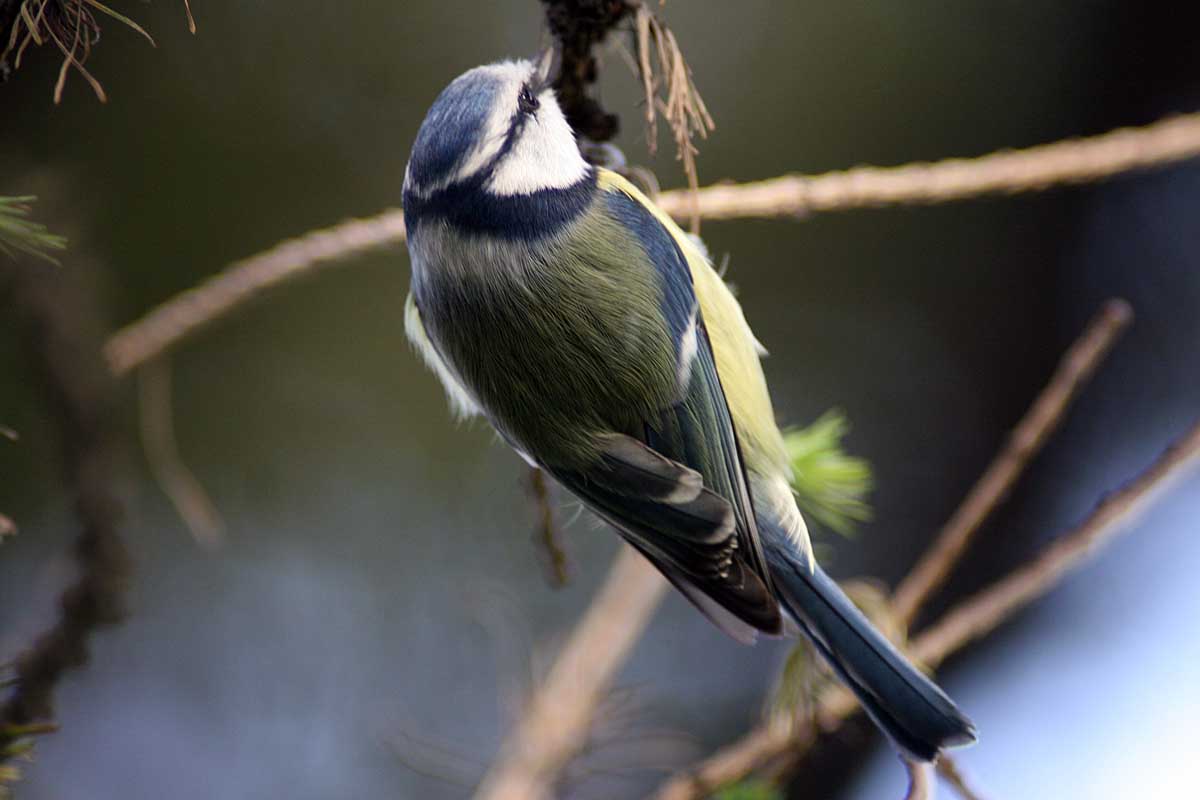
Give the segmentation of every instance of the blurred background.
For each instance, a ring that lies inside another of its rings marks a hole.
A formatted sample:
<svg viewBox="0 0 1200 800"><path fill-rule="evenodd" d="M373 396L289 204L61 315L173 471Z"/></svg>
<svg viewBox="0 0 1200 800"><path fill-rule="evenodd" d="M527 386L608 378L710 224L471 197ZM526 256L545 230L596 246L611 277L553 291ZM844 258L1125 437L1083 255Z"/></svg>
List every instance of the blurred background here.
<svg viewBox="0 0 1200 800"><path fill-rule="evenodd" d="M57 734L41 738L20 798L465 797L509 726L516 686L552 652L601 580L618 542L585 515L565 528L574 574L566 589L550 589L531 538L535 517L521 464L481 426L455 427L437 382L408 350L401 322L409 262L396 247L285 287L210 328L173 357L179 447L229 524L222 548L199 548L150 476L136 441L136 384L121 384L120 424L129 435L119 479L128 508L123 531L137 565L129 620L95 638L93 661L60 687ZM894 585L960 501L1087 320L1108 296L1127 297L1138 318L932 611L1024 560L1148 462L1196 416L1200 398L1200 162L1093 186L941 206L820 215L801 221L706 223L704 233L771 356L765 366L780 417L801 424L837 405L855 425L847 446L876 467L875 517L853 540L824 536L836 577L870 575ZM426 108L448 80L475 64L535 51L541 10L533 0L353 4L304 1L193 5L200 32L188 35L181 2L128 7L159 47L110 21L88 65L111 97L103 106L74 74L58 107L50 99L60 60L44 47L0 91L0 194L39 194L36 216L72 240L62 268L82 272L113 329L237 259L313 228L398 205L407 152ZM771 3L671 2L664 9L718 125L699 156L701 182L970 155L1107 130L1200 108L1200 51L1173 3L1100 1ZM1116 798L1184 796L1200 707L1199 480L1193 476L1057 591L942 669L942 683L979 724L982 741L958 760L990 797ZM733 739L754 723L787 644L736 645L672 594L621 674L603 740L568 780L569 797L638 797L672 768ZM58 437L7 312L0 320L0 422L22 438L0 444L0 507L22 530L0 547L0 662L15 655L54 615L76 527L60 473ZM864 726L848 726L829 744L822 773L796 776L796 797L898 798L905 778L890 751ZM604 61L603 98L625 121L619 144L669 187L683 182L665 136L657 159L646 155L636 81L614 51ZM560 519L571 520L574 505L559 495Z"/></svg>

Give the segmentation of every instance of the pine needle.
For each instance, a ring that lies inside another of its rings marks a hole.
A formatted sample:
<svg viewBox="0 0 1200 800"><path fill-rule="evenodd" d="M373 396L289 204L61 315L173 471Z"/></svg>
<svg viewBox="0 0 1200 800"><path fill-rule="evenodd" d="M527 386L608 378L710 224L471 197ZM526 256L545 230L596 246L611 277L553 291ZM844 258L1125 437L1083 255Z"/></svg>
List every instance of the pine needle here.
<svg viewBox="0 0 1200 800"><path fill-rule="evenodd" d="M57 265L58 261L48 251L64 250L68 242L65 237L50 233L45 226L29 219L32 208L31 204L37 199L33 196L20 196L14 197L0 196L0 252L15 260L19 252L33 256Z"/></svg>
<svg viewBox="0 0 1200 800"><path fill-rule="evenodd" d="M671 130L676 149L676 158L681 161L691 192L698 190L699 184L695 158L698 151L693 142L694 136L705 137L716 126L692 78L692 74L673 33L643 2L637 6L634 22L637 51L636 62L643 89L648 147L653 154L657 146L657 116L661 114ZM691 230L697 234L699 227L698 213L691 214Z"/></svg>
<svg viewBox="0 0 1200 800"><path fill-rule="evenodd" d="M783 800L784 794L779 788L767 782L759 780L747 780L725 787L714 794L711 800Z"/></svg>
<svg viewBox="0 0 1200 800"><path fill-rule="evenodd" d="M842 535L850 535L856 524L871 519L871 510L865 498L874 486L870 464L864 459L848 455L842 448L842 441L850 428L848 420L840 410L831 409L809 426L785 431L785 442L793 470L793 488L802 511L810 518Z"/></svg>
<svg viewBox="0 0 1200 800"><path fill-rule="evenodd" d="M153 46L157 46L150 33L132 18L100 0L16 0L21 4L4 39L0 39L0 77L20 68L26 48L31 44L38 46L53 44L59 51L63 58L52 95L56 104L61 101L67 77L73 68L85 79L101 102L106 102L106 95L99 81L83 67L94 47L99 41L101 29L96 14L113 19L144 37ZM183 0L189 31L194 34L196 26L188 0Z"/></svg>

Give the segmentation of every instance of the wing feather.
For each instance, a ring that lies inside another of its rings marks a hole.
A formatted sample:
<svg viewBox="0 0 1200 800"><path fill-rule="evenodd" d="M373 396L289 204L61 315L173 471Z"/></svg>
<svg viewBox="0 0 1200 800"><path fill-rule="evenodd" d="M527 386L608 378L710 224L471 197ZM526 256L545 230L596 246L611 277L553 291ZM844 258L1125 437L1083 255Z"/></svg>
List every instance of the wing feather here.
<svg viewBox="0 0 1200 800"><path fill-rule="evenodd" d="M791 492L791 467L783 439L776 422L760 360L765 351L752 332L733 293L711 264L702 243L682 230L660 209L624 178L608 170L600 170L599 177L601 186L622 192L636 199L670 234L681 251L688 267L704 323L709 333L715 363L724 385L724 394L739 442L743 465L751 477L753 496L761 512L765 511L775 518L791 540L811 560L812 554L808 531Z"/></svg>
<svg viewBox="0 0 1200 800"><path fill-rule="evenodd" d="M601 181L608 211L636 234L662 286L661 307L680 362L678 402L643 419L642 430L631 435L609 435L599 464L584 470L549 469L557 479L620 530L631 543L649 557L671 581L686 588L683 593L722 628L739 640L747 637L746 627L777 634L783 625L757 530L749 480L743 465L738 440L686 256L672 230L663 225L641 197ZM696 475L704 487L692 498Z"/></svg>

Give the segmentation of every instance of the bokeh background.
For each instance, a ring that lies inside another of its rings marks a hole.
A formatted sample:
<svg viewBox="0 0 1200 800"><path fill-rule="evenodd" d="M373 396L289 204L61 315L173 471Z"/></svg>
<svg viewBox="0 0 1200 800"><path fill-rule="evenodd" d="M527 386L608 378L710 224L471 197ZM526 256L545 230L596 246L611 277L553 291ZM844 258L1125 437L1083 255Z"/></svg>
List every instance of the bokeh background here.
<svg viewBox="0 0 1200 800"><path fill-rule="evenodd" d="M125 534L138 564L130 619L95 639L94 659L60 689L59 733L40 740L21 798L464 797L507 729L515 688L581 613L615 550L616 538L583 516L565 531L576 572L567 589L549 589L530 538L534 519L519 461L481 428L452 425L438 386L406 348L402 319L408 256L400 248L356 260L273 293L185 345L174 358L176 425L182 451L229 523L223 548L199 549L151 479L136 444L135 386L123 385ZM1138 319L1003 512L990 523L946 598L1015 566L1153 458L1200 410L1200 163L1089 187L926 208L860 211L796 221L709 223L703 232L713 253L726 255L748 317L773 354L766 365L780 417L801 424L838 405L855 424L848 446L876 466L875 518L853 541L827 537L833 574L897 580L959 501L1083 325L1107 296L1129 298ZM309 229L398 204L407 151L429 102L449 79L477 63L532 52L540 41L536 2L194 3L200 33L188 35L180 2L126 8L157 38L157 49L111 23L89 65L111 95L103 106L74 75L58 108L50 100L58 60L40 51L0 91L0 192L40 194L39 217L73 240L63 268L85 271L109 325L119 326L234 260ZM703 182L971 154L1106 130L1200 108L1200 53L1176 3L1098 1L781 3L673 2L664 8L719 126L699 157ZM1186 797L1200 705L1199 480L1192 477L1060 589L942 670L943 683L977 721L983 740L959 761L992 798ZM572 776L572 797L637 797L671 767L733 738L754 722L786 645L738 646L672 595L621 675L605 744ZM0 443L0 508L22 527L0 550L0 659L14 655L53 615L75 526L59 473L57 437L7 314L0 321L0 422L20 432L18 444ZM870 731L852 726L832 746L828 771L796 777L796 797L899 797L904 775L882 743L864 764L857 747ZM633 79L615 52L606 58L603 97L626 121L620 144L670 186L682 181L671 155L646 156Z"/></svg>

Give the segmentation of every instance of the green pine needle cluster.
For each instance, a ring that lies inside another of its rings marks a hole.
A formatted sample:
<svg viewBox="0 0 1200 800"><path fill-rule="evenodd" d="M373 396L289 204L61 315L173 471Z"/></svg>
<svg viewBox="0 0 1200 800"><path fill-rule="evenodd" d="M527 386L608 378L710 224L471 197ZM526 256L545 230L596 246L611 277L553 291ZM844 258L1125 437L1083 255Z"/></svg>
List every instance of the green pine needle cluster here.
<svg viewBox="0 0 1200 800"><path fill-rule="evenodd" d="M839 409L831 409L807 427L785 430L785 441L794 474L793 487L799 505L807 517L840 534L849 535L856 525L871 519L871 510L865 498L874 486L871 465L864 459L848 455L842 448L842 441L850 429L849 421Z"/></svg>
<svg viewBox="0 0 1200 800"><path fill-rule="evenodd" d="M765 712L768 717L778 722L789 722L794 720L810 718L822 693L830 684L832 678L815 651L802 639L798 639L791 649L767 697Z"/></svg>
<svg viewBox="0 0 1200 800"><path fill-rule="evenodd" d="M57 264L57 260L49 252L64 250L68 243L65 237L50 233L45 226L30 219L31 203L37 199L32 196L20 196L14 197L0 196L0 252L11 258L16 258L18 253L23 253Z"/></svg>
<svg viewBox="0 0 1200 800"><path fill-rule="evenodd" d="M783 800L783 793L776 787L764 781L744 781L724 788L712 795L711 800Z"/></svg>

